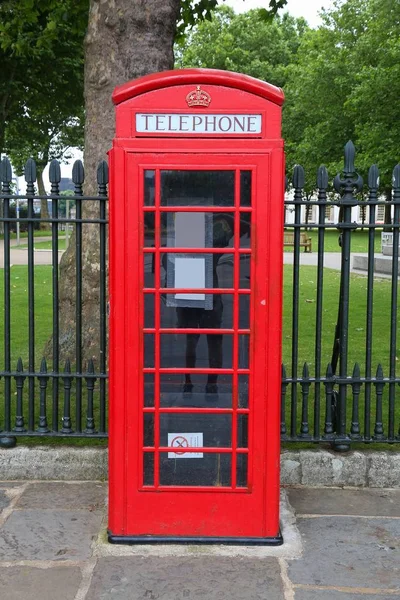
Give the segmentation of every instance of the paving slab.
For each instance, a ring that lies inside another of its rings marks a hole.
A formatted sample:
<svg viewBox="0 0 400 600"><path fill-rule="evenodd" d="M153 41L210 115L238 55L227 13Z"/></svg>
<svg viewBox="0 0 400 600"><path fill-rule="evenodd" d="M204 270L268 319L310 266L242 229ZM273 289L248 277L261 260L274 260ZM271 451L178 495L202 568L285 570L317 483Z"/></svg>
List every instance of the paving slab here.
<svg viewBox="0 0 400 600"><path fill-rule="evenodd" d="M177 557L163 558L147 557L113 558L99 558L94 571L92 581L85 600L156 600L204 600L242 600L246 598L253 600L281 600L284 596L278 560L273 558L261 560L219 557L203 557L187 558Z"/></svg>
<svg viewBox="0 0 400 600"><path fill-rule="evenodd" d="M48 509L44 511L38 510L19 510L12 513L0 530L0 560L50 560L85 559L91 556L91 545L93 538L97 535L101 525L103 515L101 511L94 512L84 511L60 511Z"/></svg>
<svg viewBox="0 0 400 600"><path fill-rule="evenodd" d="M303 557L297 560L290 560L288 571L290 580L296 584L321 585L337 587L356 587L378 589L398 589L400 595L400 520L372 518L368 519L351 517L298 518L297 525L303 539Z"/></svg>
<svg viewBox="0 0 400 600"><path fill-rule="evenodd" d="M325 590L295 589L295 600L399 600L400 595L394 594L390 594L390 595L378 593L369 594L361 593L354 594L346 592L340 592L329 589Z"/></svg>
<svg viewBox="0 0 400 600"><path fill-rule="evenodd" d="M323 489L301 488L292 488L287 490L289 501L297 514L340 515L383 516L396 517L400 517L400 490L364 489Z"/></svg>
<svg viewBox="0 0 400 600"><path fill-rule="evenodd" d="M40 482L30 484L21 496L17 503L16 508L43 509L78 509L98 510L104 508L107 495L107 485L99 482L81 482L77 483L55 482Z"/></svg>
<svg viewBox="0 0 400 600"><path fill-rule="evenodd" d="M0 597L9 600L28 600L38 594L41 600L74 600L81 581L81 570L77 567L55 567L44 569L25 566L17 566L13 567L0 568Z"/></svg>

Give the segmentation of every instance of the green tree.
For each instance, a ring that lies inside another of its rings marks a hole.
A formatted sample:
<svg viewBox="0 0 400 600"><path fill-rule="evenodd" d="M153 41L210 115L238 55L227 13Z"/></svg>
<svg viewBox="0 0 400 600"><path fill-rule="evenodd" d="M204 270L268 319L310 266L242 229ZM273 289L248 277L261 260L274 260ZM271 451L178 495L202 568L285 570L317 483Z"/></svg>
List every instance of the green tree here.
<svg viewBox="0 0 400 600"><path fill-rule="evenodd" d="M4 129L1 139L1 147L8 153L16 170L20 174L27 159L32 156L37 164L38 190L41 195L45 194L42 175L43 170L52 158L63 159L70 146L83 146L83 42L87 16L87 6L83 3L74 3L69 0L58 1L48 0L37 4L24 0L17 4L7 0L1 5L0 13L3 18L0 25L1 53L14 68L12 80L14 102L4 119ZM47 201L42 199L42 216L48 217Z"/></svg>
<svg viewBox="0 0 400 600"><path fill-rule="evenodd" d="M315 183L315 175L320 162L324 162L332 174L341 169L342 161L343 141L351 138L357 147L357 165L364 175L371 164L378 163L381 173L381 184L388 194L392 170L400 155L397 141L400 134L400 106L397 99L400 93L400 25L399 0L348 0L336 2L332 10L325 12L322 26L315 30L309 30L302 39L299 50L298 65L289 69L287 84L285 88L286 102L283 122L289 165L299 162L304 166L308 175L308 185L312 187Z"/></svg>
<svg viewBox="0 0 400 600"><path fill-rule="evenodd" d="M195 30L189 33L184 42L178 46L176 66L180 68L189 67L204 67L231 70L244 73L282 87L286 81L288 67L295 59L300 40L307 28L305 19L296 19L287 14L281 18L277 17L272 21L265 19L263 10L252 10L244 14L236 15L232 9L226 6L222 6L215 11L213 20L200 23Z"/></svg>

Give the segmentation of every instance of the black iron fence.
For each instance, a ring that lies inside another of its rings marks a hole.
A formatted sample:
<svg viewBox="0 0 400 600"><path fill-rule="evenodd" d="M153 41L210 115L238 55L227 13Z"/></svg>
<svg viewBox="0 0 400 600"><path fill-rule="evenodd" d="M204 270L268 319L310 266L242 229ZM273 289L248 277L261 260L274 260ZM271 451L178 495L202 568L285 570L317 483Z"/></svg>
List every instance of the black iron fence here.
<svg viewBox="0 0 400 600"><path fill-rule="evenodd" d="M400 442L399 377L397 373L399 224L400 220L400 164L394 168L391 200L389 204L379 193L379 171L375 165L370 168L366 187L354 167L355 151L350 141L346 146L343 173L335 178L331 188L326 168L319 168L315 195L304 193L305 175L302 166L295 167L285 206L285 250L284 315L281 420L281 437L284 442L331 443L337 450L347 450L353 442L390 443ZM13 193L11 166L6 158L1 164L2 194L0 260L3 307L0 334L4 341L0 370L0 439L5 446L19 436L39 436L97 438L106 437L107 330L106 319L106 289L107 165L102 161L97 174L98 196L83 196L84 170L78 160L73 169L74 190L69 197L59 193L60 167L56 160L50 164L51 193L45 198L51 206L50 216L38 219L35 206L42 198L35 191L35 163L29 159L25 171L26 191L21 194ZM84 227L96 228L98 263L99 317L94 319L98 341L96 353L86 357L82 329L82 306L84 301L85 267ZM64 333L60 321L60 287L59 250L64 241L60 234L68 225L72 227L74 279L70 281L74 300L74 354L67 357L63 351ZM15 230L18 223L26 229L25 259L22 265L15 264ZM51 228L43 233L49 265L39 265L37 222ZM61 218L60 201L75 200L76 214ZM380 250L381 232L386 234L390 256L382 256ZM26 214L13 212L17 200L26 204Z"/></svg>

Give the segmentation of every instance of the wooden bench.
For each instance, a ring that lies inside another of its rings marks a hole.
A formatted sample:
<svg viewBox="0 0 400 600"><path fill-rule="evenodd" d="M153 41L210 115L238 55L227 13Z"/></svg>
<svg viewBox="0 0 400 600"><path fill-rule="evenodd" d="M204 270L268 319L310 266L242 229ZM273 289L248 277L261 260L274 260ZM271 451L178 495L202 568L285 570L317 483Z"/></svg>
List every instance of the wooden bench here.
<svg viewBox="0 0 400 600"><path fill-rule="evenodd" d="M304 252L312 252L312 241L310 237L304 232L300 232L300 247L304 247ZM294 232L284 232L284 246L294 246Z"/></svg>

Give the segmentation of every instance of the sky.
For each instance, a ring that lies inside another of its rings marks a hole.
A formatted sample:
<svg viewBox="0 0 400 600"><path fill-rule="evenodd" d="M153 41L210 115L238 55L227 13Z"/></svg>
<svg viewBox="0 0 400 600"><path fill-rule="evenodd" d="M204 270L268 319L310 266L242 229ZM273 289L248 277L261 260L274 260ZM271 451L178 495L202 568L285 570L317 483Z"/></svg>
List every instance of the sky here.
<svg viewBox="0 0 400 600"><path fill-rule="evenodd" d="M329 9L332 6L333 0L288 0L286 7L281 12L287 11L295 17L304 17L311 27L316 27L321 23L317 13L323 8ZM237 13L244 12L254 8L268 7L268 0L225 0L226 4L232 6ZM72 169L72 160L69 165L62 164L62 177L70 177ZM74 158L82 158L82 154L78 152L74 155ZM46 171L45 176L48 175Z"/></svg>

